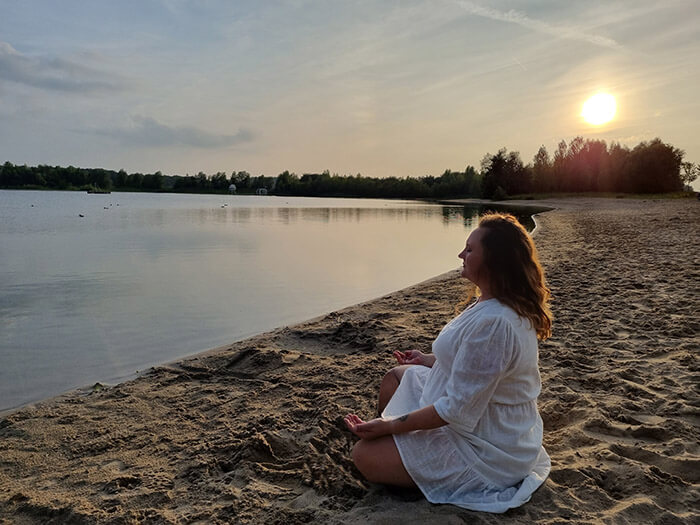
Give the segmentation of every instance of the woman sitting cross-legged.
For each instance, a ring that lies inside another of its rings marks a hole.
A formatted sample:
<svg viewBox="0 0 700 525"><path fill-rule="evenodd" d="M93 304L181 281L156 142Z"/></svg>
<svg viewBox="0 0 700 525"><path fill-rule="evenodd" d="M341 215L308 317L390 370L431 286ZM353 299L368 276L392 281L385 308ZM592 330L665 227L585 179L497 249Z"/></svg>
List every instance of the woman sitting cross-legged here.
<svg viewBox="0 0 700 525"><path fill-rule="evenodd" d="M380 417L366 422L352 413L345 417L347 428L361 439L353 447L353 460L360 472L371 482L419 488L430 502L454 504L468 509L491 512L502 512L525 503L550 473L550 459L542 445L543 426L536 404L541 387L538 365L538 340L545 340L551 333L551 315L548 304L550 295L532 238L511 214L492 214L482 217L459 256L463 261L462 276L473 282L480 292L478 300L446 325L432 344L432 355L413 350L394 353L400 365L385 375L380 388L378 404Z"/></svg>

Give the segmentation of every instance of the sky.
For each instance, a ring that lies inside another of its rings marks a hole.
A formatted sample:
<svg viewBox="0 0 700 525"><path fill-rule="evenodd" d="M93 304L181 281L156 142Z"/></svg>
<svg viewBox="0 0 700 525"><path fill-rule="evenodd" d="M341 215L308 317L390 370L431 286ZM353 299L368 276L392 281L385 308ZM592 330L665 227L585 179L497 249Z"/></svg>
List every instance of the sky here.
<svg viewBox="0 0 700 525"><path fill-rule="evenodd" d="M0 0L0 162L105 168L148 173L159 170L168 175L240 171L275 176L282 172L360 174L374 177L440 175L447 169L462 171L469 165L478 167L484 155L504 147L530 162L541 144L552 154L558 142L580 136L633 146L656 137L686 152L685 160L700 164L700 32L700 6L696 0L639 0L568 2L553 0L463 0L367 1L305 0L271 1L97 0L71 1ZM605 126L588 125L579 114L585 99L597 92L608 92L617 98L617 116Z"/></svg>

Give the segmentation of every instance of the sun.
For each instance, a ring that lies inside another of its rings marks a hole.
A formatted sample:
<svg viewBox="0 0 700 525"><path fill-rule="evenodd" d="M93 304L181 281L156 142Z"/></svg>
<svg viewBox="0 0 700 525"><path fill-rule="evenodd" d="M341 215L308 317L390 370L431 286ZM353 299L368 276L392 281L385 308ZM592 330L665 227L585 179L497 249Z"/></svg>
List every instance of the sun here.
<svg viewBox="0 0 700 525"><path fill-rule="evenodd" d="M601 125L611 121L615 115L617 106L616 101L614 96L606 93L598 93L587 99L583 105L581 115L588 124L595 125Z"/></svg>

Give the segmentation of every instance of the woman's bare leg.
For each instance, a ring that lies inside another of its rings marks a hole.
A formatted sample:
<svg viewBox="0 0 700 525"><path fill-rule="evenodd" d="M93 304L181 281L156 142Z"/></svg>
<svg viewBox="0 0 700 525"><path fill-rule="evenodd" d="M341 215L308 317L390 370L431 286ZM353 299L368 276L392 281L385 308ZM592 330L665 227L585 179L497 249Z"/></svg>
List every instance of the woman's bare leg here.
<svg viewBox="0 0 700 525"><path fill-rule="evenodd" d="M370 482L405 487L416 488L415 484L403 465L400 455L392 436L388 435L374 440L361 440L356 443L352 452L353 461L364 477Z"/></svg>
<svg viewBox="0 0 700 525"><path fill-rule="evenodd" d="M401 365L391 369L390 371L385 374L380 386L377 405L377 413L379 417L389 402L394 393L398 387L403 375L408 368L415 365Z"/></svg>

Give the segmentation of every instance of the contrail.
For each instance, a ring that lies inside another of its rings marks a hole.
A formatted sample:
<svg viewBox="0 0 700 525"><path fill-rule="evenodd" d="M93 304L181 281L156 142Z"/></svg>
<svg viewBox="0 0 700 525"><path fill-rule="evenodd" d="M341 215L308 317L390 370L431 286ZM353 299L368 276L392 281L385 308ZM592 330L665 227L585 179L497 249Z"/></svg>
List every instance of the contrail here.
<svg viewBox="0 0 700 525"><path fill-rule="evenodd" d="M577 29L569 27L561 27L553 26L540 20L531 19L526 15L513 9L505 12L490 8L483 7L468 1L462 0L456 0L455 3L469 13L478 16L494 20L512 23L532 30L551 35L564 39L584 41L599 46L614 49L622 49L619 43L612 39L598 35L581 32Z"/></svg>

